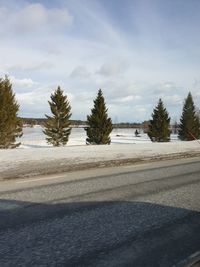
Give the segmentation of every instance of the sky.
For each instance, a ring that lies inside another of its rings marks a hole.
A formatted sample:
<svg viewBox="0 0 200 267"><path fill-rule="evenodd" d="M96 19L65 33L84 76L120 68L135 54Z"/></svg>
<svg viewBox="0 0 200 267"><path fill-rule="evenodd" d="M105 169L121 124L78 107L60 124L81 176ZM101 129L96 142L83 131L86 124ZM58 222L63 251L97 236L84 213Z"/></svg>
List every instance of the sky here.
<svg viewBox="0 0 200 267"><path fill-rule="evenodd" d="M68 98L72 108L72 119L86 120L86 116L90 114L98 89L102 89L108 109L108 113L114 123L121 122L140 122L150 119L153 109L161 97L172 121L179 120L182 111L183 101L191 90L196 106L200 107L200 1L196 0L76 0L40 0L36 1L12 0L0 0L0 78L6 75L10 77L17 100L20 105L19 115L25 117L34 117L38 118L50 113L48 102L52 93L60 85Z"/></svg>

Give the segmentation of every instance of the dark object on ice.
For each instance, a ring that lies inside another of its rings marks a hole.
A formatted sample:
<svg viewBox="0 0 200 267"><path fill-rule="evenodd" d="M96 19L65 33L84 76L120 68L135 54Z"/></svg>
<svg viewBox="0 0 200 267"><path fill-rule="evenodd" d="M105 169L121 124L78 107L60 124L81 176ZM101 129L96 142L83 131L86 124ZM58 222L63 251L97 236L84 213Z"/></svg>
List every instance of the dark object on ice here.
<svg viewBox="0 0 200 267"><path fill-rule="evenodd" d="M137 129L135 131L135 137L141 137L141 136Z"/></svg>

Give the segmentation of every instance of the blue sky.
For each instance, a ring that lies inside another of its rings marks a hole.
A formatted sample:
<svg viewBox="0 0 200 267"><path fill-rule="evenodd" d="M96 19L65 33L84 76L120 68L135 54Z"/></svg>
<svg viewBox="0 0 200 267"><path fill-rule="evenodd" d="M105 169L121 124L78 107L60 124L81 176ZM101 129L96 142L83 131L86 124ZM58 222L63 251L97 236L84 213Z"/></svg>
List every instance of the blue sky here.
<svg viewBox="0 0 200 267"><path fill-rule="evenodd" d="M184 99L187 95L189 90L192 92L196 105L200 107L200 36L199 32L200 24L200 0L194 0L108 0L60 0L48 1L0 0L0 76L8 74L13 84L13 89L20 104L20 115L28 117L44 117L45 113L49 113L48 101L52 92L60 85L68 96L72 107L72 119L85 119L93 105L93 101L99 88L103 90L109 113L114 122L139 122L150 118L153 109L161 96L172 120L179 120Z"/></svg>

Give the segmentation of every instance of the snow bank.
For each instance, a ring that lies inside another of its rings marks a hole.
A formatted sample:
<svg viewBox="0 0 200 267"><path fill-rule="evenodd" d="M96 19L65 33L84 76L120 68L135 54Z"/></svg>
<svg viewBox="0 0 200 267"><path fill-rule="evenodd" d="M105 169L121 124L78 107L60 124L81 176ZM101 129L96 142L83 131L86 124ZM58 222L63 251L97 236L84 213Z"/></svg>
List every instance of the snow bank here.
<svg viewBox="0 0 200 267"><path fill-rule="evenodd" d="M63 147L54 147L50 146L46 143L44 134L42 132L42 127L30 128L25 129L20 148L12 150L0 150L0 179L7 178L24 177L42 174L52 173L92 167L96 167L102 165L110 166L110 164L132 163L136 161L140 161L151 158L163 157L176 157L179 153L194 154L200 154L200 144L196 141L186 142L182 142L177 139L177 136L171 136L171 142L167 143L152 143L146 134L142 133L141 132L140 137L135 137L133 129L115 129L111 134L111 145L92 145L86 146L85 141L86 137L84 129L73 129L67 146Z"/></svg>
<svg viewBox="0 0 200 267"><path fill-rule="evenodd" d="M155 143L148 143L126 144L104 145L94 145L70 146L68 145L64 147L53 147L49 146L44 148L17 149L0 150L0 167L2 167L3 163L19 162L34 160L40 161L42 160L67 159L79 159L86 160L91 159L93 160L102 159L106 160L107 159L128 158L140 156L151 156L175 153L188 152L200 152L200 144L196 141L183 141L181 142Z"/></svg>
<svg viewBox="0 0 200 267"><path fill-rule="evenodd" d="M185 142L154 143L121 144L111 145L72 146L60 147L52 147L38 148L6 150L0 150L0 179L7 177L11 178L19 176L20 172L24 176L28 176L54 172L58 172L59 168L64 171L69 169L69 167L98 162L115 161L130 159L142 159L167 155L175 155L178 153L200 153L200 144L196 141Z"/></svg>

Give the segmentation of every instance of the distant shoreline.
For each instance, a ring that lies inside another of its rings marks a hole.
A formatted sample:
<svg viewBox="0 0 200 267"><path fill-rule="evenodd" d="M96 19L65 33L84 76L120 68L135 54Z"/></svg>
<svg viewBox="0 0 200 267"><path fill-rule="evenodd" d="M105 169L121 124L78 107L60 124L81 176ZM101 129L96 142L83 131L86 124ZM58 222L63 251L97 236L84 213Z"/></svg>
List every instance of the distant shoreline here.
<svg viewBox="0 0 200 267"><path fill-rule="evenodd" d="M125 122L117 123L113 123L113 128L125 128L142 129L147 129L148 125L148 121L144 121L146 122L138 123L128 123L130 122L123 123ZM43 126L46 120L45 118L22 118L21 116L21 119L23 127L31 127L37 125ZM86 121L78 120L70 120L72 129L73 128L83 128L87 127L87 125Z"/></svg>

